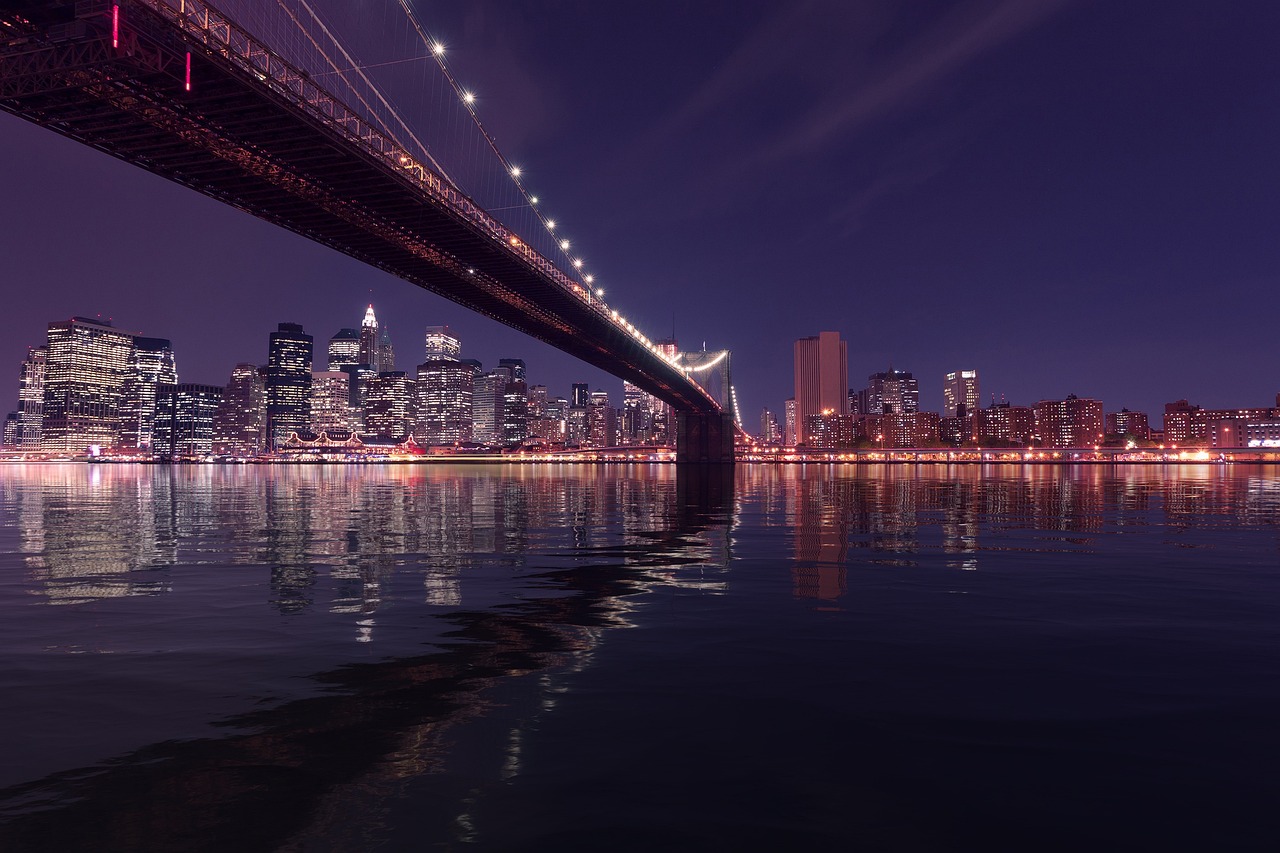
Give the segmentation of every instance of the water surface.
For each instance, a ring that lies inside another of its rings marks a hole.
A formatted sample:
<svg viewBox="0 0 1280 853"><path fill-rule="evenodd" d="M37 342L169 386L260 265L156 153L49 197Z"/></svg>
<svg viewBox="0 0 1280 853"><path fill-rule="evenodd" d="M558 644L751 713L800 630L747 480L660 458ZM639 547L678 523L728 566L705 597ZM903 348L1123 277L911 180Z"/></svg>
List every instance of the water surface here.
<svg viewBox="0 0 1280 853"><path fill-rule="evenodd" d="M0 470L0 849L763 849L1274 849L1280 754L1280 475L1245 466L1136 467L739 466L734 477L679 474L671 466L151 466L11 465Z"/></svg>

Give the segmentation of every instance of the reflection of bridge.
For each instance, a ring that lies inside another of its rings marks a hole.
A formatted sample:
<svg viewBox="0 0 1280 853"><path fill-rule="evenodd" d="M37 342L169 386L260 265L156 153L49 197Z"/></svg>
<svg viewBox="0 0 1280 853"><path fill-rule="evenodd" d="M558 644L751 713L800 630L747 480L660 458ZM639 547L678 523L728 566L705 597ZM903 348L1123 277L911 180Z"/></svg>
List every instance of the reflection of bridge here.
<svg viewBox="0 0 1280 853"><path fill-rule="evenodd" d="M568 275L454 185L426 152L416 153L389 133L383 123L351 108L315 82L315 76L291 63L201 0L6 0L0 3L0 108L296 232L513 327L630 382L672 405L681 415L679 458L690 462L732 459L732 430L718 402L658 351L653 342L590 289L590 277Z"/></svg>

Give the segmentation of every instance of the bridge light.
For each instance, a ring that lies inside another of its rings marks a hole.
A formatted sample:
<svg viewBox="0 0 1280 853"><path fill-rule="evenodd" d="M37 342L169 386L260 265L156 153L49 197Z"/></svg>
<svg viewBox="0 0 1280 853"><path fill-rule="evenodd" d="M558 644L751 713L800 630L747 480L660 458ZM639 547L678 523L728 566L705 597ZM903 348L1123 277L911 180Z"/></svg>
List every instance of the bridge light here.
<svg viewBox="0 0 1280 853"><path fill-rule="evenodd" d="M538 204L538 197L534 196L531 196L529 200L532 205L534 205Z"/></svg>
<svg viewBox="0 0 1280 853"><path fill-rule="evenodd" d="M559 245L562 250L567 250L570 246L570 240L566 239L561 240Z"/></svg>
<svg viewBox="0 0 1280 853"><path fill-rule="evenodd" d="M604 294L604 289L599 287L596 291L596 295L598 298L602 298Z"/></svg>
<svg viewBox="0 0 1280 853"><path fill-rule="evenodd" d="M518 178L521 174L521 168L518 166L512 166L510 170L511 177Z"/></svg>
<svg viewBox="0 0 1280 853"><path fill-rule="evenodd" d="M112 44L113 48L119 48L119 3L113 5L112 14Z"/></svg>
<svg viewBox="0 0 1280 853"><path fill-rule="evenodd" d="M583 260L579 258L574 260L573 263L574 267L580 269L583 265Z"/></svg>
<svg viewBox="0 0 1280 853"><path fill-rule="evenodd" d="M549 220L546 222L546 226L549 231L553 231L556 226L556 222L553 220Z"/></svg>
<svg viewBox="0 0 1280 853"><path fill-rule="evenodd" d="M432 45L431 51L435 56L440 56L444 54L445 49L442 43L437 42Z"/></svg>
<svg viewBox="0 0 1280 853"><path fill-rule="evenodd" d="M588 274L584 278L585 282L589 284L593 283L594 279L593 275Z"/></svg>
<svg viewBox="0 0 1280 853"><path fill-rule="evenodd" d="M475 99L475 95L468 91L464 91L462 98L465 103L470 105L474 103Z"/></svg>

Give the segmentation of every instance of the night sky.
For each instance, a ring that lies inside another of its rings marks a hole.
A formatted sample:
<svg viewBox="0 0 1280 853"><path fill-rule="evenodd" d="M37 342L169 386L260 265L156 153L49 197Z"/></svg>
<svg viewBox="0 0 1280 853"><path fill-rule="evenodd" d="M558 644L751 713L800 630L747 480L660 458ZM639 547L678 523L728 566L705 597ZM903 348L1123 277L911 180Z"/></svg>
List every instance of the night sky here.
<svg viewBox="0 0 1280 853"><path fill-rule="evenodd" d="M683 349L729 348L748 430L792 393L792 341L831 328L848 339L850 385L892 365L917 375L924 409L939 410L944 372L976 367L985 403L994 394L1023 405L1072 393L1154 413L1178 397L1209 406L1271 405L1280 386L1276 323L1280 280L1280 5L1273 2L1019 0L958 2L675 3L501 2L416 3L422 21L448 46L452 69L477 92L480 115L594 268L611 301L654 339L674 331ZM268 333L281 321L300 322L322 343L340 327L357 325L369 300L389 325L401 370L421 361L423 326L449 323L463 338L464 355L494 366L500 357L525 357L531 380L565 396L575 380L621 393L620 381L397 279L8 115L0 115L0 280L9 299L0 323L0 374L11 378L0 399L13 407L24 346L41 343L49 320L101 313L122 328L174 341L181 381L223 384L236 361L266 362ZM366 0L371 38L384 18L388 0Z"/></svg>

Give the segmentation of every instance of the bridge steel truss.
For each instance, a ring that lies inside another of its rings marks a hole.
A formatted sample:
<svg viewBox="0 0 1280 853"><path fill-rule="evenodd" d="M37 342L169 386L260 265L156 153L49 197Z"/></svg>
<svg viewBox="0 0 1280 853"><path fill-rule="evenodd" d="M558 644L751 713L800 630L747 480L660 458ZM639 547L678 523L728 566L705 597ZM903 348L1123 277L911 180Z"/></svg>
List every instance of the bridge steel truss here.
<svg viewBox="0 0 1280 853"><path fill-rule="evenodd" d="M0 0L0 108L375 266L545 342L632 383L699 421L692 430L699 435L728 420L716 400L584 286L543 257L436 171L203 0Z"/></svg>

